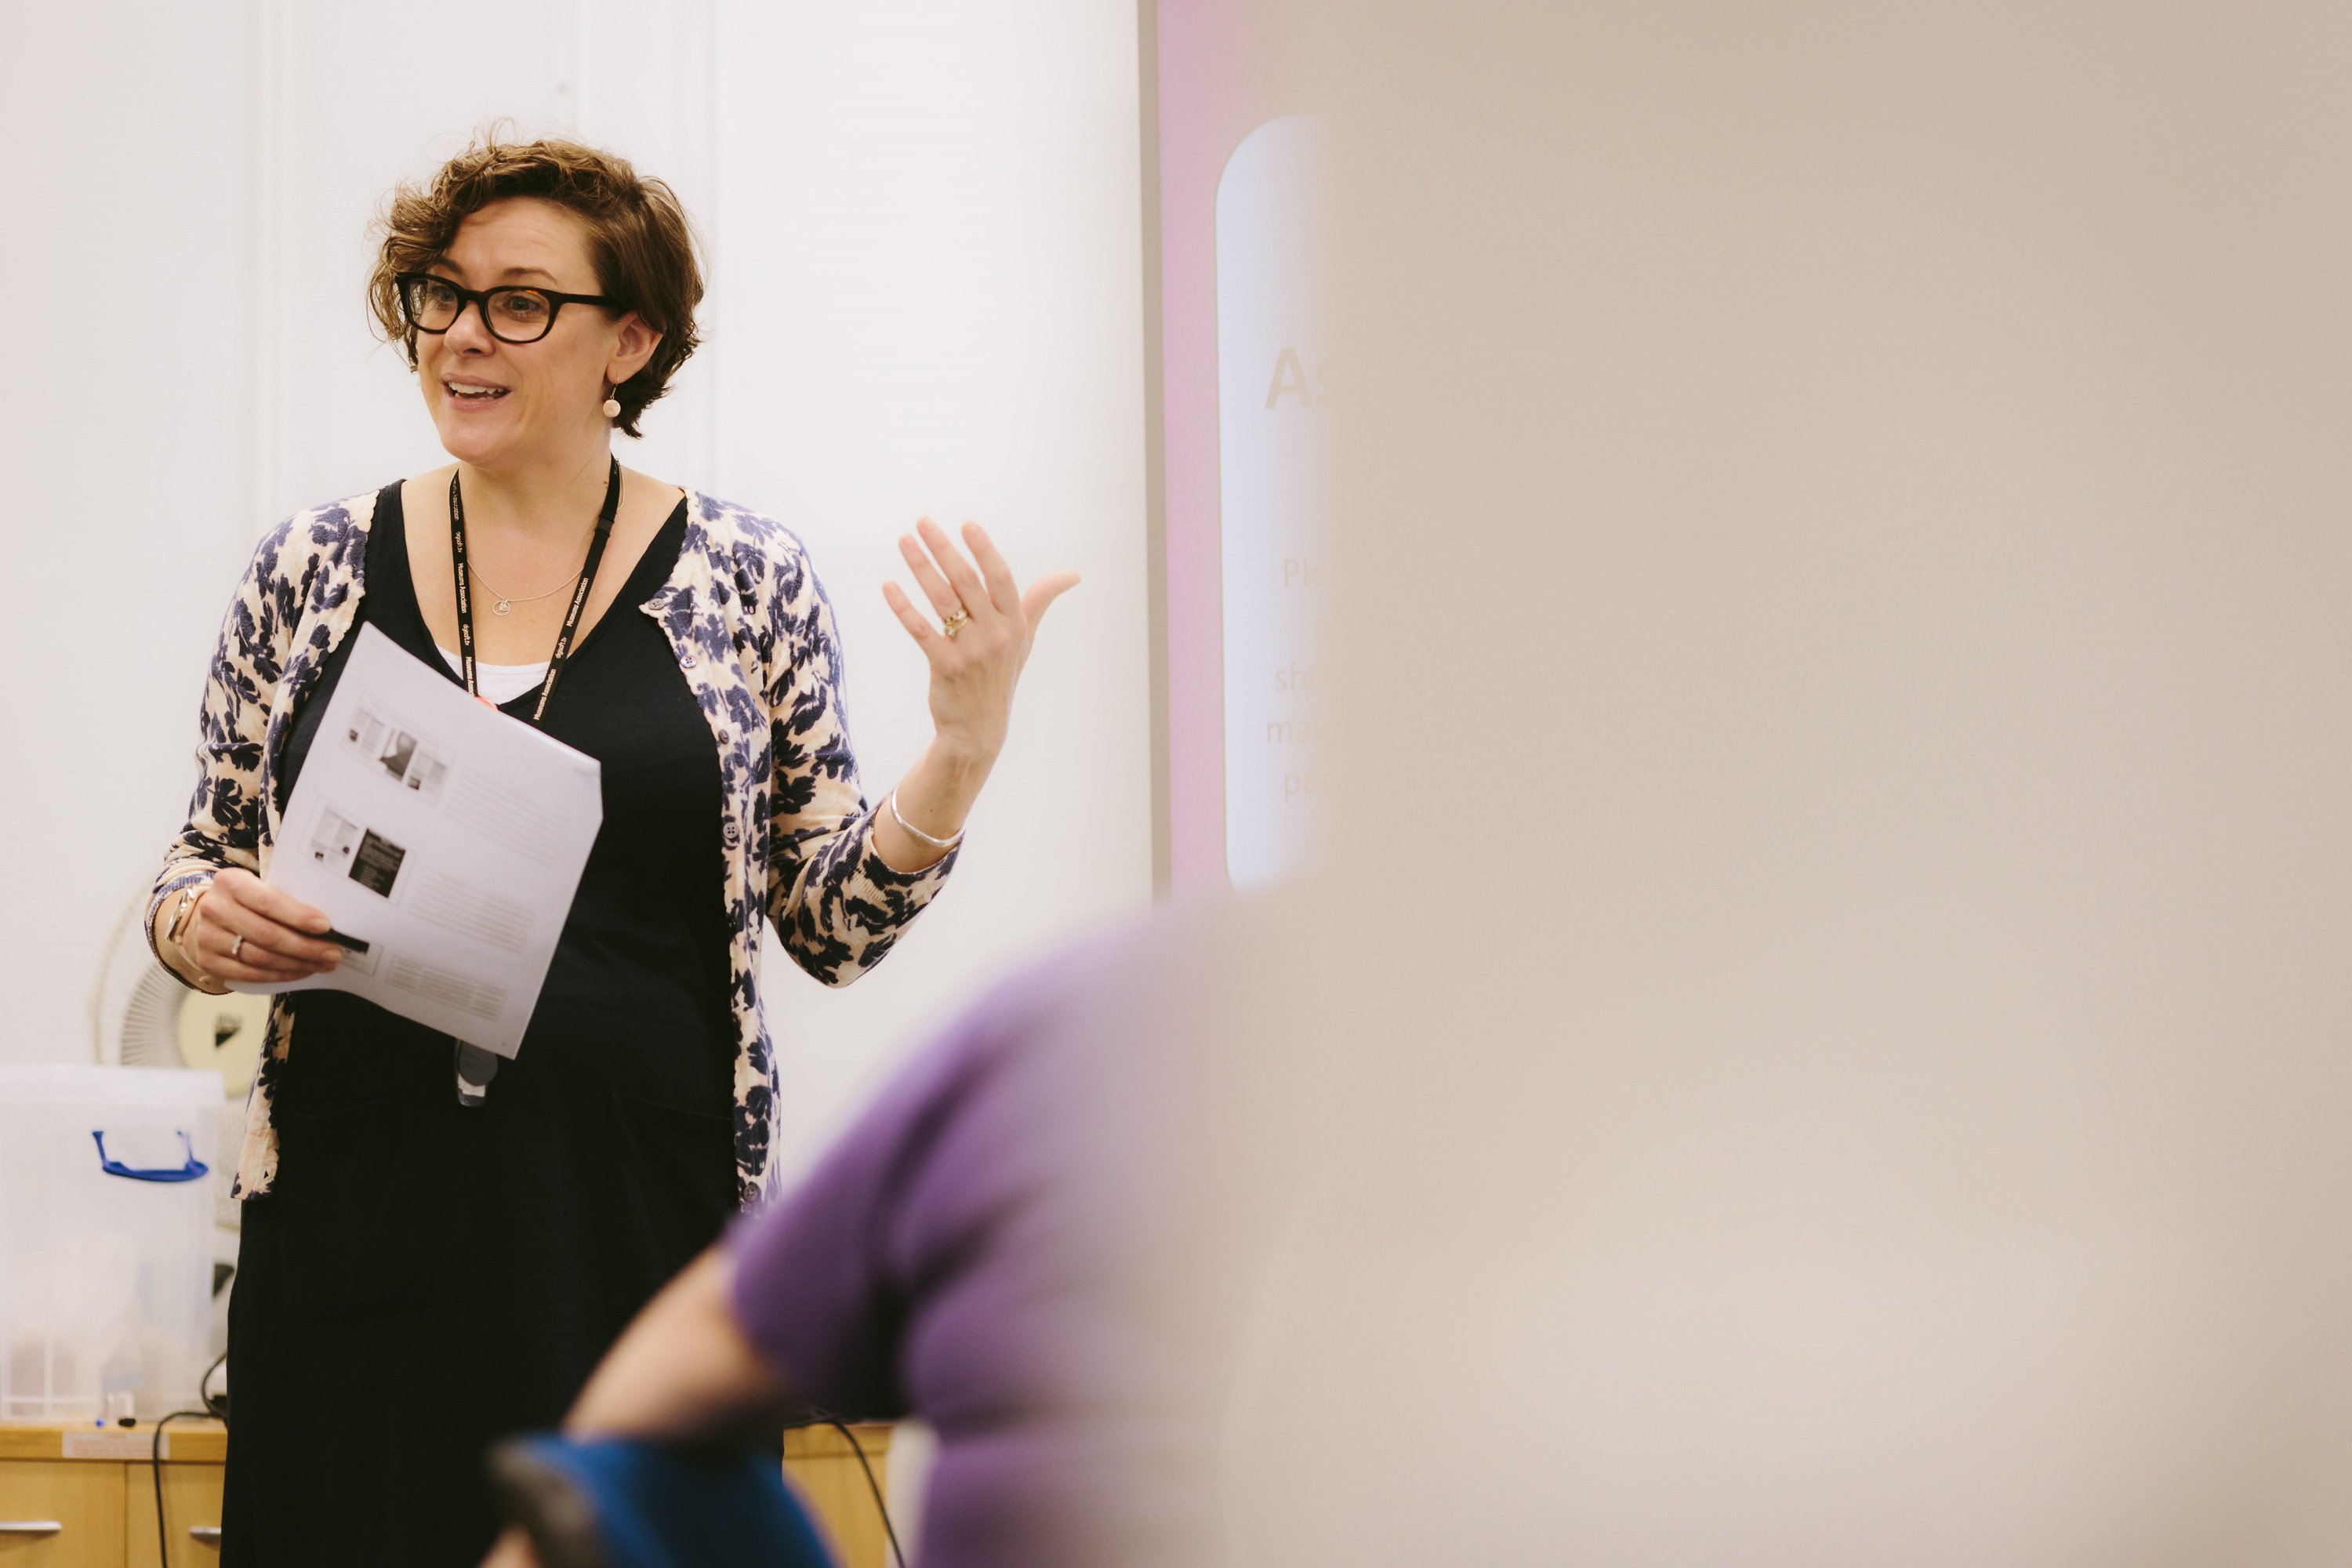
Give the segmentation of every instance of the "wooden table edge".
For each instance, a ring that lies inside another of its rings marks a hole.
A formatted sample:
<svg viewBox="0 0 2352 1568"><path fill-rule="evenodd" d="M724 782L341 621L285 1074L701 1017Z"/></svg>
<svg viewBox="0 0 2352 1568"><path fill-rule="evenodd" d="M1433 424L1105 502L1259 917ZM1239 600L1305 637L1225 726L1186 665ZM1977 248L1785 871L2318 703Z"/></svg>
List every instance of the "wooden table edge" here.
<svg viewBox="0 0 2352 1568"><path fill-rule="evenodd" d="M148 1462L156 1428L144 1420L131 1427L89 1423L0 1424L0 1460L38 1460L103 1463ZM225 1463L227 1433L220 1422L207 1417L200 1420L173 1420L165 1430L165 1463ZM66 1438L85 1434L98 1435L121 1441L107 1444L109 1451L98 1454L68 1455Z"/></svg>

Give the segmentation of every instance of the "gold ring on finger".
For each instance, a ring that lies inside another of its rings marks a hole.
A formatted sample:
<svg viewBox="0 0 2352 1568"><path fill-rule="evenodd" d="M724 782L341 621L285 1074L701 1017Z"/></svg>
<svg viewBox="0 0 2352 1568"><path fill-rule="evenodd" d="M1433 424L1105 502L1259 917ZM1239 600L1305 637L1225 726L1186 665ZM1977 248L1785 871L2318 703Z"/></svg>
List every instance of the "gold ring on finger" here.
<svg viewBox="0 0 2352 1568"><path fill-rule="evenodd" d="M233 960L237 960L244 942L246 938L243 933L239 933L235 936L228 955Z"/></svg>
<svg viewBox="0 0 2352 1568"><path fill-rule="evenodd" d="M942 627L944 635L950 639L953 639L963 626L970 623L971 616L963 610L960 608L944 618Z"/></svg>

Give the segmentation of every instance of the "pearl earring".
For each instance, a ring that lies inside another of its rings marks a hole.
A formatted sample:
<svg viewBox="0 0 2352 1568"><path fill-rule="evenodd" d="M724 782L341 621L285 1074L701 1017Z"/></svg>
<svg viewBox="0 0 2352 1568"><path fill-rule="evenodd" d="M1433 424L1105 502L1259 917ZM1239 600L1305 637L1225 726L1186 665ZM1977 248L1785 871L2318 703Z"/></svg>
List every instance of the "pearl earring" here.
<svg viewBox="0 0 2352 1568"><path fill-rule="evenodd" d="M608 395L602 405L602 412L607 419L617 419L622 412L622 405L615 396Z"/></svg>

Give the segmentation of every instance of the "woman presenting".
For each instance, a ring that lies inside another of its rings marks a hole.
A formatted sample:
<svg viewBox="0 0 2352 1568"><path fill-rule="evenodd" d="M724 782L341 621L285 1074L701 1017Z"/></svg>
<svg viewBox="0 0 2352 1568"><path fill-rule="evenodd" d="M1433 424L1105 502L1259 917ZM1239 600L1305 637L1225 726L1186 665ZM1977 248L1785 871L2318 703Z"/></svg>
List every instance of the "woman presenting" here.
<svg viewBox="0 0 2352 1568"><path fill-rule="evenodd" d="M229 611L205 691L195 796L155 885L149 929L162 962L196 987L289 980L335 967L324 916L265 882L277 831L359 626L364 623L510 715L599 760L604 816L520 1050L505 1063L342 992L277 997L233 1190L246 1206L229 1330L233 1402L222 1554L227 1564L476 1563L493 1537L478 1457L497 1435L556 1422L631 1314L763 1186L775 1083L757 986L764 923L810 974L840 985L876 964L944 881L968 813L1004 741L1012 697L1040 616L1076 578L1056 573L1023 590L982 530L966 525L962 549L928 520L899 548L937 625L892 584L885 597L929 662L934 741L878 806L866 805L844 723L834 617L800 541L772 521L619 466L610 433L630 433L693 348L701 282L686 220L670 191L616 159L566 142L478 144L389 205L369 297L381 330L404 346L451 465L292 517L262 541Z"/></svg>

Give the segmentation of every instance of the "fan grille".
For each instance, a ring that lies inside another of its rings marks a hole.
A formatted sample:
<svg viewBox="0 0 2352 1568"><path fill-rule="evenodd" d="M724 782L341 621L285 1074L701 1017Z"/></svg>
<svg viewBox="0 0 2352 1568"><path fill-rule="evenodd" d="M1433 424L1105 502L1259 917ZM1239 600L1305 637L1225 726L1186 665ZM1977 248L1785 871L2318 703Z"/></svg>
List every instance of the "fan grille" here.
<svg viewBox="0 0 2352 1568"><path fill-rule="evenodd" d="M188 989L160 969L152 967L136 983L126 1005L119 1035L120 1061L125 1066L180 1068L190 1065L183 1058L180 1043L180 1013L184 1001L191 994Z"/></svg>

